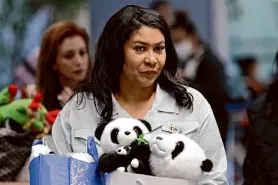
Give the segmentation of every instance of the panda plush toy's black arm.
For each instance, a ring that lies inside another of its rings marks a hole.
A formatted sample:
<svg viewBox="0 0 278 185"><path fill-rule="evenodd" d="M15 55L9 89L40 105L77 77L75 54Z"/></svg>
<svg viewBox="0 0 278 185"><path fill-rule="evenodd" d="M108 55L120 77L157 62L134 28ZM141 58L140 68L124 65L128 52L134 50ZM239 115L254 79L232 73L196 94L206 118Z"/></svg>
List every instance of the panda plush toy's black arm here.
<svg viewBox="0 0 278 185"><path fill-rule="evenodd" d="M114 154L102 154L99 159L99 167L102 172L112 172L116 170L120 167L127 167L130 162L130 160L128 160L126 155L120 155L116 153L112 153Z"/></svg>
<svg viewBox="0 0 278 185"><path fill-rule="evenodd" d="M150 168L149 162L150 152L151 154L150 147L148 144L142 144L135 146L131 146L131 148L129 152L129 157L131 160L131 165L130 163L131 168L135 173L148 175L152 175Z"/></svg>

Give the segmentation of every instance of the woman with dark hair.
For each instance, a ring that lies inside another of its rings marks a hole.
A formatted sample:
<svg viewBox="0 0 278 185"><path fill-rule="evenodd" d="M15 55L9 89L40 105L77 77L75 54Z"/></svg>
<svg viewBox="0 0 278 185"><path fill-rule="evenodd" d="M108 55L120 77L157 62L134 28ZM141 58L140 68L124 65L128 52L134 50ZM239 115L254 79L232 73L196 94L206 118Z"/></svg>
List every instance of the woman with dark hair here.
<svg viewBox="0 0 278 185"><path fill-rule="evenodd" d="M243 168L244 185L260 185L265 184L270 185L274 185L278 184L278 129L277 125L278 121L278 79L276 76L276 80L269 86L268 91L261 96L257 99L249 106L247 110L247 114L249 119L250 128L249 133L249 138L246 157L244 161ZM278 51L275 58L276 62L276 66L278 67Z"/></svg>
<svg viewBox="0 0 278 185"><path fill-rule="evenodd" d="M204 175L202 184L227 184L225 173L226 173L227 164L226 155L212 110L203 96L197 91L193 89L182 85L184 83L176 76L178 59L172 42L168 26L162 16L155 11L133 5L129 5L121 9L110 18L105 26L96 46L95 59L95 63L91 78L61 111L54 124L52 135L56 149L59 153L76 152L85 151L86 141L87 137L93 135L97 126L102 121L109 121L121 117L128 117L147 120L151 125L152 129L151 135L153 136L162 132L172 133L177 132L187 135L200 144L207 154L207 157L213 161L214 165L213 171ZM101 154L102 152L99 146L99 141L96 139L98 149Z"/></svg>

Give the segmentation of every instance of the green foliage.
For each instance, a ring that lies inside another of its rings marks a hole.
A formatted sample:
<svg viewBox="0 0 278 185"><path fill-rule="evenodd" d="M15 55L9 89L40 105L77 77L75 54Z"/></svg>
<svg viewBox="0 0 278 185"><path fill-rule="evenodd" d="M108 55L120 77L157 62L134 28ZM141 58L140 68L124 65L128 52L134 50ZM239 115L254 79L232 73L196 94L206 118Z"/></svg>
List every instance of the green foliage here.
<svg viewBox="0 0 278 185"><path fill-rule="evenodd" d="M51 5L56 9L55 13L56 15L59 14L61 15L62 14L66 16L63 16L68 18L68 17L73 15L79 8L82 5L86 2L88 1L86 0L37 0L40 5Z"/></svg>
<svg viewBox="0 0 278 185"><path fill-rule="evenodd" d="M139 137L137 139L138 145L143 144L148 144L148 141L145 139L144 138L145 134L143 134L139 135Z"/></svg>

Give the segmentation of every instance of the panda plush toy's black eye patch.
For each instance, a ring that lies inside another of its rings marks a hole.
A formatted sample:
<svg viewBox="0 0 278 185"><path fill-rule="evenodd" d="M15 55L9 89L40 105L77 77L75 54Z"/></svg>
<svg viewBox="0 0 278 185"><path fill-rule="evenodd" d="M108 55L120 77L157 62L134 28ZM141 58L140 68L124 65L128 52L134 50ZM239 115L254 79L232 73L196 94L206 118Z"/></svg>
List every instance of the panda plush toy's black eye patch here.
<svg viewBox="0 0 278 185"><path fill-rule="evenodd" d="M143 133L141 129L137 126L135 126L133 130L135 131L138 136L142 134Z"/></svg>
<svg viewBox="0 0 278 185"><path fill-rule="evenodd" d="M213 166L213 164L211 160L207 159L202 162L202 166L201 167L202 171L206 172L210 172L212 170Z"/></svg>
<svg viewBox="0 0 278 185"><path fill-rule="evenodd" d="M113 143L118 144L119 144L117 136L118 136L119 130L120 129L115 128L117 129L113 129L111 133L111 139Z"/></svg>
<svg viewBox="0 0 278 185"><path fill-rule="evenodd" d="M184 149L184 143L182 141L178 141L176 144L175 148L172 153L172 159L175 159Z"/></svg>

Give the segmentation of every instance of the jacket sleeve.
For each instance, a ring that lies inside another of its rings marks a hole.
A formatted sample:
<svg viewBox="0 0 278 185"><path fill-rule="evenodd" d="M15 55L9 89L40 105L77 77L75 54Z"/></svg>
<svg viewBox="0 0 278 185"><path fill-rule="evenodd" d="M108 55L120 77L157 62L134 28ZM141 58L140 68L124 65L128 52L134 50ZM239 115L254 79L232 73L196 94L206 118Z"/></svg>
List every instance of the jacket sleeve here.
<svg viewBox="0 0 278 185"><path fill-rule="evenodd" d="M71 127L68 120L69 116L64 116L65 113L69 111L68 109L70 108L68 103L62 110L58 115L53 125L52 131L53 147L54 147L53 151L57 151L59 154L63 154L72 152L71 141Z"/></svg>
<svg viewBox="0 0 278 185"><path fill-rule="evenodd" d="M211 106L206 106L206 111L202 111L203 113L207 112L199 132L199 144L204 150L206 154L206 157L212 161L213 163L213 168L211 172L205 173L203 178L199 184L200 185L228 185L227 176L227 161L225 149L222 141L216 121L213 113L210 107Z"/></svg>

